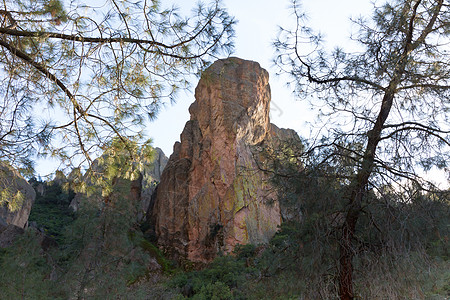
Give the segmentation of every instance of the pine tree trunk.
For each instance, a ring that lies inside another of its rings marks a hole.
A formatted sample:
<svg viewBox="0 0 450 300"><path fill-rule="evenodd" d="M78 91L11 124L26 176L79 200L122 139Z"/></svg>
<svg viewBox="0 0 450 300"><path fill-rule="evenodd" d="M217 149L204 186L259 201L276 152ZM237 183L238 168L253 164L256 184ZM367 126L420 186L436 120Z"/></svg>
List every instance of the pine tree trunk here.
<svg viewBox="0 0 450 300"><path fill-rule="evenodd" d="M408 61L413 57L412 52L418 48L426 44L425 41L428 36L436 30L435 25L444 4L444 0L438 0L429 8L431 12L427 23L421 31L414 27L422 21L416 21L418 14L418 8L422 1L409 2L415 4L411 6L407 5L404 8L410 11L404 15L409 18L405 24L404 46L403 51L399 57L388 86L384 90L383 98L381 104L380 110L371 130L367 132L367 145L358 171L354 181L350 184L348 192L349 198L347 215L342 230L340 249L339 294L341 300L351 300L355 298L353 288L353 268L352 261L355 254L352 244L355 234L357 222L363 205L364 195L368 185L370 176L374 168L377 146L383 136L381 134L393 105L393 101L398 91L399 84L405 79L404 76ZM416 41L413 37L417 37Z"/></svg>
<svg viewBox="0 0 450 300"><path fill-rule="evenodd" d="M339 294L341 300L349 300L353 299L353 267L352 262L354 255L352 247L352 241L354 236L357 219L353 217L346 220L343 227L342 232L342 239L340 245L340 262L339 285Z"/></svg>

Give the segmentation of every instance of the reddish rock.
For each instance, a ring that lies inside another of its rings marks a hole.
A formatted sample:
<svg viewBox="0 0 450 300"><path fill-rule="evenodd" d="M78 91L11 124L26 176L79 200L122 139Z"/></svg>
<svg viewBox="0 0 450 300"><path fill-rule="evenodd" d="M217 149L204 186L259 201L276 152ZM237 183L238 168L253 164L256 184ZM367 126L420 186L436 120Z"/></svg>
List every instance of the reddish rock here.
<svg viewBox="0 0 450 300"><path fill-rule="evenodd" d="M234 58L217 61L204 72L195 92L196 101L189 108L191 116L181 135L181 141L174 144L174 152L169 159L156 192L156 198L152 213L158 242L173 258L180 259L184 258L195 262L207 262L213 259L218 252L231 252L237 244L256 244L265 243L272 237L281 221L280 210L276 195L265 174L258 169L258 155L253 151L256 145L273 143L274 139L281 135L288 135L293 133L278 128L269 122L270 88L268 82L268 74L258 63Z"/></svg>

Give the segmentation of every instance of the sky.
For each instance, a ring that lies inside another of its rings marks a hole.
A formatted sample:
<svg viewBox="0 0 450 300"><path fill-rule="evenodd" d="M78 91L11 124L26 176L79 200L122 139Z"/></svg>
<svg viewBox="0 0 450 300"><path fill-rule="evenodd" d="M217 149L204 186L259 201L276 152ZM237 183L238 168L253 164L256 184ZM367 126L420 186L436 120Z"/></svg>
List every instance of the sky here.
<svg viewBox="0 0 450 300"><path fill-rule="evenodd" d="M272 95L271 108L271 122L282 128L290 128L298 131L300 135L305 136L309 133L303 130L308 127L304 122L313 121L313 114L309 111L307 103L298 101L293 96L293 89L286 88L286 79L275 77L276 69L272 62L275 50L272 44L277 35L279 26L286 26L296 21L289 6L292 0L222 0L222 4L228 11L238 21L235 27L235 52L231 55L244 59L256 61L269 72ZM350 17L370 13L372 6L369 0L303 0L302 4L310 17L311 25L325 34L326 39L332 44L338 44L344 42L350 34ZM168 104L162 109L156 120L148 124L145 132L153 141L153 146L161 148L168 157L172 152L174 143L179 140L185 124L190 118L188 108L195 100L193 91L199 79L192 75L192 91L180 91L176 103L172 105ZM163 5L171 6L173 4L179 7L181 14L189 15L198 0L163 0ZM46 159L38 161L36 168L37 173L44 176L55 171L59 164L56 160Z"/></svg>
<svg viewBox="0 0 450 300"><path fill-rule="evenodd" d="M244 59L256 61L269 72L272 95L270 119L272 123L282 128L290 128L295 130L303 137L309 138L309 123L313 123L315 114L310 110L306 101L297 101L293 94L293 88L286 87L286 78L275 76L277 69L273 64L274 52L273 42L277 35L279 26L287 26L291 29L295 19L290 8L291 0L222 0L230 15L234 16L238 22L235 27L236 36L234 56ZM301 0L303 9L307 14L311 27L324 35L325 44L332 48L339 46L351 51L352 44L349 38L352 32L356 29L350 20L351 17L370 16L374 5L372 0ZM172 154L174 143L180 139L180 135L190 116L188 110L191 103L195 101L193 91L199 80L193 76L192 91L181 91L176 103L172 105L168 104L161 111L157 119L148 125L145 132L153 141L153 146L161 148L168 157ZM170 0L162 3L171 2L180 7L182 13L189 14L190 10L197 1L187 0ZM43 175L49 172L49 162L37 166L37 172ZM435 172L432 176L439 182L447 182L445 174Z"/></svg>
<svg viewBox="0 0 450 300"><path fill-rule="evenodd" d="M223 4L228 10L229 14L234 16L238 22L235 28L236 34L234 56L257 62L269 72L269 80L272 94L270 120L279 127L295 129L301 137L310 138L310 124L314 123L315 114L311 111L307 102L295 99L292 88L286 87L286 78L278 77L275 74L277 70L273 63L274 51L272 44L277 35L279 26L292 26L295 19L290 8L291 0L223 0ZM353 46L349 36L357 29L350 19L362 16L370 17L374 7L374 2L378 4L384 1L378 0L302 0L301 4L308 17L310 27L324 35L324 42L331 49L338 46L351 51ZM180 140L180 135L189 116L188 108L195 99L192 91L180 94L176 104L165 107L154 122L150 123L147 129L147 134L152 138L154 147L160 147L168 157L172 153L174 143ZM443 188L450 186L445 172L433 169L427 174L422 174L427 178L432 180ZM188 0L172 0L184 10L188 11L193 2ZM198 82L193 82L194 89Z"/></svg>
<svg viewBox="0 0 450 300"><path fill-rule="evenodd" d="M277 35L279 26L287 26L295 21L290 4L291 0L223 0L223 4L228 10L229 14L234 16L238 22L235 28L236 34L235 51L232 55L240 58L258 62L261 66L269 72L272 95L270 121L279 127L295 129L302 136L309 135L307 122L314 122L314 115L309 109L307 103L296 100L293 95L293 88L286 87L286 79L275 76L276 69L272 62L275 50L272 44ZM347 43L352 29L350 18L362 15L370 15L373 6L369 0L305 0L301 2L308 15L311 26L325 35L325 41L333 47ZM181 93L175 105L169 105L164 108L156 120L148 126L146 132L152 139L154 147L160 147L168 157L172 152L174 143L178 141L185 124L189 119L188 107L195 99L192 91L185 93ZM193 1L181 0L173 0L184 10L192 5ZM193 87L197 86L197 82L193 82Z"/></svg>

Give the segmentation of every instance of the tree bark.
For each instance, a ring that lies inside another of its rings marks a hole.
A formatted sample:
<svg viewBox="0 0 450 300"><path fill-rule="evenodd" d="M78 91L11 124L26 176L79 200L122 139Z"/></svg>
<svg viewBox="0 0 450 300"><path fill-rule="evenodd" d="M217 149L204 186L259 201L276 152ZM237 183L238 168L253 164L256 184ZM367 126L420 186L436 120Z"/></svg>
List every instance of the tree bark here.
<svg viewBox="0 0 450 300"><path fill-rule="evenodd" d="M340 246L340 255L339 290L339 295L342 300L349 300L353 299L353 287L352 283L353 277L353 273L352 260L354 256L352 246L351 244L354 236L356 225L357 220L357 216L350 219L346 219L345 223L343 227L342 236L342 240Z"/></svg>

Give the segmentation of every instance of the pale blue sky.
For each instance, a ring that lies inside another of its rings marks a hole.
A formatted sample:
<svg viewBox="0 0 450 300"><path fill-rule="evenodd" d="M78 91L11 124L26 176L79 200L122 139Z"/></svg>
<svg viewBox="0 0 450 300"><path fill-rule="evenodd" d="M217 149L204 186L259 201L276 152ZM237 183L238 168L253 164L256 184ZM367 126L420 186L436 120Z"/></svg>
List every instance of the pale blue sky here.
<svg viewBox="0 0 450 300"><path fill-rule="evenodd" d="M235 56L242 58L259 62L270 74L270 82L272 93L272 101L271 122L280 127L291 128L297 131L303 136L307 136L309 131L306 121L313 121L313 114L309 111L307 103L296 101L292 95L292 89L287 88L283 79L275 76L276 69L273 65L274 49L271 45L278 31L278 25L286 26L296 21L290 8L290 0L223 0L223 4L238 21L236 27ZM373 7L370 0L304 0L302 3L310 18L311 26L323 33L327 42L333 47L338 45L342 46L348 44L348 38L351 32L351 23L348 19L352 16L369 15ZM168 157L171 153L174 142L178 140L186 122L189 118L188 107L195 100L192 92L180 94L177 103L172 106L168 105L161 113L156 121L152 122L147 129L147 133L154 141L154 146L162 148ZM172 0L184 9L192 5L193 1L181 0ZM198 83L194 82L193 87Z"/></svg>
<svg viewBox="0 0 450 300"><path fill-rule="evenodd" d="M274 50L272 43L278 31L278 26L286 26L296 21L289 8L291 0L222 0L230 15L234 16L238 22L235 28L236 35L234 56L259 62L270 74L270 82L272 93L271 121L279 127L290 128L298 131L300 135L307 137L309 130L306 121L313 121L314 114L309 111L307 103L295 100L292 94L292 88L286 88L285 80L274 75L276 71L273 65ZM311 26L325 34L326 39L330 45L345 45L350 35L350 16L368 15L373 7L369 0L304 0L302 3L310 18ZM188 108L195 99L192 91L183 91L179 94L176 104L172 105L168 104L161 112L156 120L149 124L145 132L153 141L153 146L162 148L167 157L172 153L173 145L178 140L186 122L189 118ZM57 160L47 159L38 161L37 168L38 174L45 175L54 172L58 165ZM180 12L188 15L197 1L187 0L167 0L162 2L167 5L174 4L180 7ZM192 80L192 90L197 86L197 80L193 75Z"/></svg>
<svg viewBox="0 0 450 300"><path fill-rule="evenodd" d="M237 18L235 49L234 56L259 62L261 66L269 72L272 97L271 122L279 127L295 129L302 137L308 138L311 126L306 122L314 122L315 113L309 110L308 102L296 100L292 92L292 88L286 88L286 79L275 76L276 69L273 65L274 50L272 43L278 31L278 26L292 25L295 19L290 8L291 0L223 0L223 4L227 7L229 13ZM349 18L363 16L370 17L375 4L383 4L384 0L302 0L302 7L309 17L310 26L324 35L325 44L331 49L337 46L342 47L347 50L355 49L350 39L351 33L356 30ZM148 126L147 133L154 141L153 146L162 148L167 157L172 153L173 145L179 138L186 122L189 118L188 107L195 100L192 92L181 93L176 105L168 106L162 111L157 120ZM426 177L444 186L449 186L445 172L432 169ZM183 8L189 7L195 2L186 0L172 0ZM193 82L194 88L198 82Z"/></svg>
<svg viewBox="0 0 450 300"><path fill-rule="evenodd" d="M307 138L310 130L307 122L313 122L315 113L310 111L306 102L297 101L292 94L292 88L286 88L286 79L275 76L276 69L273 65L274 50L272 43L278 31L278 26L288 26L295 21L290 4L291 0L222 0L223 4L238 21L235 29L236 35L234 56L259 62L269 73L272 96L271 122L281 127L294 129L302 136ZM310 26L324 35L326 44L331 48L338 46L343 47L348 50L352 45L349 39L353 29L350 17L357 17L361 15L369 17L373 9L373 0L305 0L301 3L309 18ZM178 140L186 122L189 118L188 106L195 100L192 90L180 93L176 104L167 106L162 110L157 119L146 128L147 136L153 139L153 146L162 148L167 157L172 153L173 145ZM169 0L162 3L174 3L181 8L181 12L189 13L191 8L198 1L186 0ZM39 164L37 169L40 174L44 175L54 171L52 168L57 166L56 162L45 161ZM446 182L445 175L441 172L432 174L440 182ZM193 77L193 89L197 84L197 79ZM385 1L380 0L376 3Z"/></svg>

